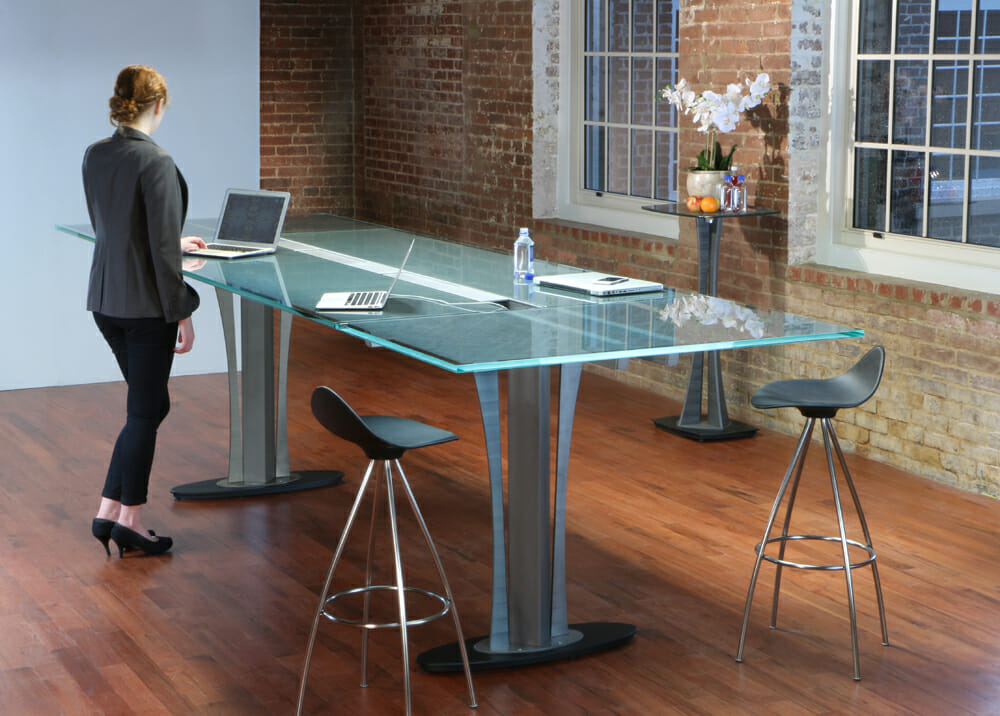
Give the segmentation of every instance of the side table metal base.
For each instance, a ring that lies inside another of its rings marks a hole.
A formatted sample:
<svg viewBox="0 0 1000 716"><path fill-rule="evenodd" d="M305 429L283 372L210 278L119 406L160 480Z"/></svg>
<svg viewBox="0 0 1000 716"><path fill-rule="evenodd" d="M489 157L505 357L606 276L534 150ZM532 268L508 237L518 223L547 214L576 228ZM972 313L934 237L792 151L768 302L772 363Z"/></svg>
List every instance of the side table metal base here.
<svg viewBox="0 0 1000 716"><path fill-rule="evenodd" d="M654 424L661 429L674 434L701 442L737 439L752 437L758 431L755 426L735 420L727 420L723 427L716 427L711 425L706 421L693 425L679 425L680 416L667 416L653 419Z"/></svg>
<svg viewBox="0 0 1000 716"><path fill-rule="evenodd" d="M228 478L204 480L178 486L171 489L173 496L179 500L220 499L266 495L292 492L339 484L343 477L343 472L334 470L293 471L289 476L276 478L273 482L253 484L230 482Z"/></svg>
<svg viewBox="0 0 1000 716"><path fill-rule="evenodd" d="M582 638L570 644L547 649L486 653L475 648L477 643L490 637L481 636L465 640L471 670L482 670L517 667L559 660L576 658L580 656L621 646L631 640L638 630L635 625L624 623L602 622L569 624L570 629L582 633ZM422 652L416 660L424 671L435 673L461 672L463 667L457 641Z"/></svg>

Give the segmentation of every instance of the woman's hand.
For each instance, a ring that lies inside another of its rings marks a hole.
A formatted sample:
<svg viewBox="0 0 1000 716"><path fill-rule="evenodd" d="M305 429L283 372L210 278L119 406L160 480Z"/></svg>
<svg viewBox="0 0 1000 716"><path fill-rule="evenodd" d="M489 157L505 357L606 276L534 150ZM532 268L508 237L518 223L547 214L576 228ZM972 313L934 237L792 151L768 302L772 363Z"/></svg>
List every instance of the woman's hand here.
<svg viewBox="0 0 1000 716"><path fill-rule="evenodd" d="M195 336L192 317L188 317L180 320L178 324L178 331L177 344L174 349L174 353L181 354L191 351L193 345Z"/></svg>
<svg viewBox="0 0 1000 716"><path fill-rule="evenodd" d="M182 251L188 251L200 248L205 248L206 243L202 237L196 236L185 236L180 239Z"/></svg>

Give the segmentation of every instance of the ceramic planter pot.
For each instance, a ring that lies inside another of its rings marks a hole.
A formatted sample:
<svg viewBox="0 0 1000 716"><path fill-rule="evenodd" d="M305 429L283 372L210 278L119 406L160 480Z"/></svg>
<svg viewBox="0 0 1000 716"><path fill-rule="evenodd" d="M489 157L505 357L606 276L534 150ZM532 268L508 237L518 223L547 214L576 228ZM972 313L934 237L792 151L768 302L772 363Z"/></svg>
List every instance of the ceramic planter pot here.
<svg viewBox="0 0 1000 716"><path fill-rule="evenodd" d="M721 190L724 176L730 173L726 171L700 170L688 170L686 180L686 187L688 196L695 196L700 197L711 196L721 201Z"/></svg>

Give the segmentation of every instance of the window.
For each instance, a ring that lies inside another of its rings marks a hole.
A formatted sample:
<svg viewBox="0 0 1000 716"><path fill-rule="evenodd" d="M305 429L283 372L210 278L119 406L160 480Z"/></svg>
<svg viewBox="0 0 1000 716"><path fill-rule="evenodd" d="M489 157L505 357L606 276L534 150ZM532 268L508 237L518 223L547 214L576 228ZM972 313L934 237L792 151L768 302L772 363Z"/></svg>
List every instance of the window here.
<svg viewBox="0 0 1000 716"><path fill-rule="evenodd" d="M813 160L818 167L815 191L817 205L815 251L800 241L799 258L867 273L997 295L1000 284L1000 100L1000 0L829 0L824 25L793 25L793 49L822 41L825 73L818 121L821 143L814 154L797 155L795 145L808 138L808 124L801 137L790 137L790 160L808 170ZM790 186L790 210L793 197L809 191L811 186ZM800 214L789 219L808 226L807 204ZM808 0L792 0L793 7L808 12Z"/></svg>
<svg viewBox="0 0 1000 716"><path fill-rule="evenodd" d="M662 235L662 217L645 228L637 224L648 220L639 209L643 204L677 199L677 116L670 104L657 100L657 90L677 80L677 10L680 0L582 0L563 4L570 16L571 50L564 58L569 90L564 112L569 121L560 134L560 192L559 213L562 217L623 228L649 231L652 225Z"/></svg>
<svg viewBox="0 0 1000 716"><path fill-rule="evenodd" d="M859 230L984 247L1000 247L1000 102L1000 0L861 0L855 19L855 109L852 164L853 212L850 225Z"/></svg>
<svg viewBox="0 0 1000 716"><path fill-rule="evenodd" d="M583 50L583 189L641 198L676 199L677 163L676 113L669 104L656 101L657 88L676 82L677 39L675 29L676 12L672 1L638 0L586 0Z"/></svg>

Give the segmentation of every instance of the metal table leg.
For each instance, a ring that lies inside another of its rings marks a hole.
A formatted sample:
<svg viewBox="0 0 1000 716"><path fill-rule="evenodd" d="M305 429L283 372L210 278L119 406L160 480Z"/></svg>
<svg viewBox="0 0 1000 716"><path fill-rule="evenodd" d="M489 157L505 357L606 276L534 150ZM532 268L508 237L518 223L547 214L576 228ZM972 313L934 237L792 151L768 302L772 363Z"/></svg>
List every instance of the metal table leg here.
<svg viewBox="0 0 1000 716"><path fill-rule="evenodd" d="M550 499L549 369L545 367L512 369L508 374L508 526L504 540L503 487L500 454L500 406L497 373L476 374L490 469L491 500L493 511L493 585L490 635L466 639L471 669L506 668L574 657L619 646L633 638L637 628L629 623L567 623L565 527L568 466L573 417L582 364L561 366L558 433L556 440L556 479L554 507ZM423 652L416 660L427 671L461 671L463 667L457 642Z"/></svg>
<svg viewBox="0 0 1000 716"><path fill-rule="evenodd" d="M719 351L707 351L693 354L687 389L681 414L677 416L667 416L654 419L654 423L662 429L684 437L701 441L723 440L750 437L756 433L757 428L746 423L730 419L727 412ZM718 272L722 222L722 217L698 217L696 221L698 234L698 291L704 295L718 296ZM703 389L707 379L707 413L702 412Z"/></svg>
<svg viewBox="0 0 1000 716"><path fill-rule="evenodd" d="M226 348L230 411L229 471L227 477L184 484L170 489L176 499L213 499L289 492L338 484L344 473L334 470L290 471L287 438L287 377L292 315L280 312L277 391L275 383L274 324L273 309L265 304L241 299L241 340L243 368L241 381L237 363L233 293L216 288Z"/></svg>

